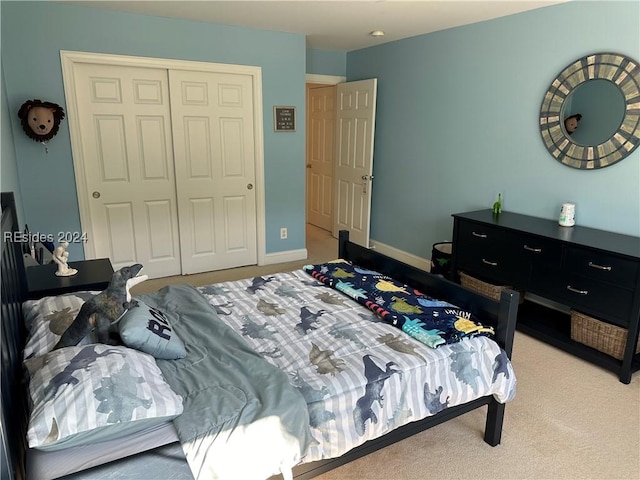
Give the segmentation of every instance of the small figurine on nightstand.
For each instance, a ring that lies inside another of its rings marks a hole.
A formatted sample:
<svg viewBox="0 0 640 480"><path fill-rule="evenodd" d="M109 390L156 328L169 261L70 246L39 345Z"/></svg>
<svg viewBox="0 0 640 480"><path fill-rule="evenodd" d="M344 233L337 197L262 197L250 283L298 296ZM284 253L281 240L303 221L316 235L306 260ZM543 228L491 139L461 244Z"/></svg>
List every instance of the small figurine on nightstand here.
<svg viewBox="0 0 640 480"><path fill-rule="evenodd" d="M501 213L502 209L501 195L499 192L498 197L498 198L496 202L495 201L492 208L494 216L495 215L497 215Z"/></svg>
<svg viewBox="0 0 640 480"><path fill-rule="evenodd" d="M63 240L55 250L54 249L53 258L54 262L59 266L56 272L55 271L56 276L71 276L75 275L79 271L76 269L68 267L68 260L69 254L66 248L68 247L69 243Z"/></svg>

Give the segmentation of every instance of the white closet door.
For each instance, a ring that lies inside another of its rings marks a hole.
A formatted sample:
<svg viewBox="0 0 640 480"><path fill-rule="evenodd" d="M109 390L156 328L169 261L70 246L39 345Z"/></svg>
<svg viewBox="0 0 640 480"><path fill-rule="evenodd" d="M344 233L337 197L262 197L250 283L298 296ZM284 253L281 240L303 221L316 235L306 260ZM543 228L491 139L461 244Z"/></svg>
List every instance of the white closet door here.
<svg viewBox="0 0 640 480"><path fill-rule="evenodd" d="M170 113L167 69L143 68L86 63L74 65L74 77L82 160L84 167L88 203L90 212L90 229L88 241L92 243L96 258L109 257L115 269L134 263L144 264L144 272L152 278L177 274L181 272Z"/></svg>
<svg viewBox="0 0 640 480"><path fill-rule="evenodd" d="M236 267L257 263L255 166L252 81L250 75L169 70L176 180L180 226L181 259L184 274Z"/></svg>

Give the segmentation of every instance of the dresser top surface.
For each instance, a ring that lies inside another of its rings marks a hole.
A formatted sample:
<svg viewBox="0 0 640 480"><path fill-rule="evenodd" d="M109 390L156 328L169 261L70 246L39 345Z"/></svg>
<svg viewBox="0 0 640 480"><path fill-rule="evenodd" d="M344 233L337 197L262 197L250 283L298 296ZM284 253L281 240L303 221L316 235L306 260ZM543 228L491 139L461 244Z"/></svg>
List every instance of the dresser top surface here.
<svg viewBox="0 0 640 480"><path fill-rule="evenodd" d="M490 209L454 214L452 216L522 232L573 244L621 254L635 258L640 258L640 237L631 236L577 225L570 227L560 226L557 221L504 211L496 216Z"/></svg>

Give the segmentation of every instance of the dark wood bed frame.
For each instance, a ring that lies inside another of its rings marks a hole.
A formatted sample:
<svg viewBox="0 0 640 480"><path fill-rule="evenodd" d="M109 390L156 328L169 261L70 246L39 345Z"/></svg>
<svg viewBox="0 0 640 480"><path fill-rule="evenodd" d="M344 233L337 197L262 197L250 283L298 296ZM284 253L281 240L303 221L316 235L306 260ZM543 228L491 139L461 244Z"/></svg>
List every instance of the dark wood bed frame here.
<svg viewBox="0 0 640 480"><path fill-rule="evenodd" d="M26 298L26 283L21 244L13 241L12 232L18 231L13 193L2 193L2 274L1 278L2 300L2 401L2 458L3 464L2 479L25 479L26 425L27 416L25 396L26 392L22 374L22 352L26 335L22 314L21 304ZM496 329L495 339L511 358L518 303L518 293L510 290L503 291L499 303L472 292L452 282L350 242L347 232L341 230L339 238L339 257L353 261L363 267L382 272L435 297L446 300L471 311L485 322L494 325ZM441 423L478 408L488 406L485 426L484 441L493 446L500 444L505 407L489 395L462 405L447 408L437 414L401 427L377 439L372 440L348 452L341 457L299 465L294 470L294 477L301 480L311 478Z"/></svg>

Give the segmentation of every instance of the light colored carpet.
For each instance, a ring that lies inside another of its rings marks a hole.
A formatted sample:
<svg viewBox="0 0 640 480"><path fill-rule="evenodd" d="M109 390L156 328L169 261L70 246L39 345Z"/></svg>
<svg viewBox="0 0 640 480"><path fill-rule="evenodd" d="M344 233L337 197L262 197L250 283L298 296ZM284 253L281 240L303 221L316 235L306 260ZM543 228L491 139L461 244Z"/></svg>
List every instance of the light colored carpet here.
<svg viewBox="0 0 640 480"><path fill-rule="evenodd" d="M518 382L517 398L507 405L501 446L491 447L482 440L486 409L474 411L336 469L316 478L323 480L455 479L598 480L640 480L640 372L635 374L630 385L620 383L616 375L516 331L513 362ZM327 232L310 226L306 229L309 258L303 261L262 267L248 267L196 275L150 280L136 287L135 294L151 291L170 283L190 283L197 286L300 268L304 264L331 260L337 257L337 241Z"/></svg>

